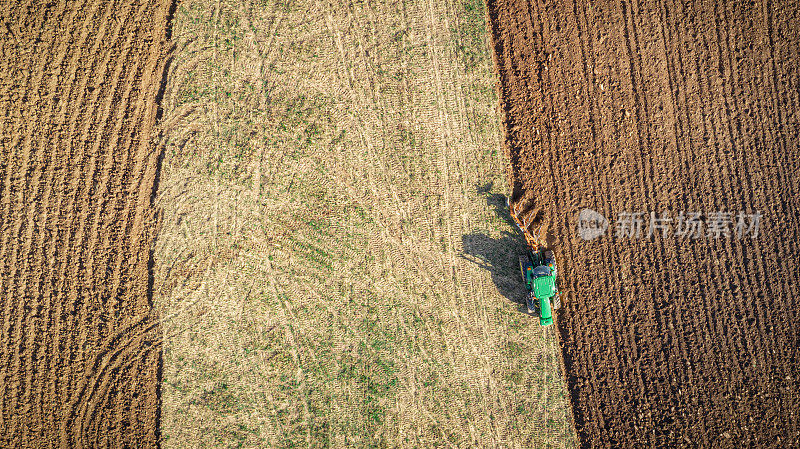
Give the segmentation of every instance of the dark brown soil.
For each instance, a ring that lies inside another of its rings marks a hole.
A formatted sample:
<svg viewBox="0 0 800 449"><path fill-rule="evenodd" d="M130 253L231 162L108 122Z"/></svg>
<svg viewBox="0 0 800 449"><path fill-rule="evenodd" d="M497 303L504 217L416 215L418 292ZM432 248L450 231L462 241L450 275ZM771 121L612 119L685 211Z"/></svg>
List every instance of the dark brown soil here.
<svg viewBox="0 0 800 449"><path fill-rule="evenodd" d="M510 158L514 201L541 213L562 268L562 288L569 292L557 319L578 436L583 447L677 446L702 447L800 447L800 179L800 8L796 2L696 2L692 1L592 2L492 0L488 2ZM646 237L649 211L678 217L679 211L700 211L707 227L717 211L756 213L763 214L758 237L737 239L733 223L728 237L689 239L674 236L676 222L666 236ZM609 230L597 240L584 241L577 232L577 215L583 207L595 210L610 219ZM621 212L645 212L642 238L618 238L614 228Z"/></svg>
<svg viewBox="0 0 800 449"><path fill-rule="evenodd" d="M156 181L157 153L152 137L157 114L157 98L162 79L170 4L167 0L0 1L0 121L0 230L0 296L0 448L82 447L153 447L158 445L160 343L148 293L151 242L154 236L151 196Z"/></svg>

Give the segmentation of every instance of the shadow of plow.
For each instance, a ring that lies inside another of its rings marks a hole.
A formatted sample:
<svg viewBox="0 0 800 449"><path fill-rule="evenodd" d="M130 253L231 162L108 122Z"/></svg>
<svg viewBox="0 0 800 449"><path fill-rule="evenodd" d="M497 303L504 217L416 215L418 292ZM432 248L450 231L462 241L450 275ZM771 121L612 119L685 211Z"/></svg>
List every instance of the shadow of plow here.
<svg viewBox="0 0 800 449"><path fill-rule="evenodd" d="M503 232L500 237L492 237L484 233L474 233L462 235L463 258L488 271L499 293L513 303L518 304L521 312L528 313L524 301L526 290L520 278L518 255L523 253L526 249L524 238L517 230L508 208L505 195L490 192L492 185L488 184L483 186L479 186L477 190L486 200L488 205L494 210L495 214L512 228L514 232Z"/></svg>

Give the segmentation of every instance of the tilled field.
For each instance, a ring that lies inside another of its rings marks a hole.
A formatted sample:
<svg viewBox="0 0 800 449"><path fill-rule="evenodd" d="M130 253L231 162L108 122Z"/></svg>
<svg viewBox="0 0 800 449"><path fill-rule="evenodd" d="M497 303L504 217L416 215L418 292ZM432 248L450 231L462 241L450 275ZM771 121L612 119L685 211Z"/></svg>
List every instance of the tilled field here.
<svg viewBox="0 0 800 449"><path fill-rule="evenodd" d="M158 112L157 99L164 70L164 49L170 5L168 1L6 1L0 2L3 28L0 40L0 107L2 152L0 156L0 290L2 297L0 348L0 447L152 447L157 445L159 412L158 385L160 354L155 317L151 313L148 268L154 223L151 203L158 163L152 135Z"/></svg>
<svg viewBox="0 0 800 449"><path fill-rule="evenodd" d="M512 171L515 200L540 215L562 266L562 287L569 291L558 321L575 422L583 447L667 446L738 447L794 447L800 445L800 340L798 275L800 190L798 141L800 13L794 2L597 2L593 3L493 0L489 6ZM608 218L608 230L596 240L583 240L578 231L578 213L588 207ZM625 214L642 212L641 234L637 234ZM699 212L697 232L687 227L691 211ZM744 214L761 213L757 236L753 217Z"/></svg>

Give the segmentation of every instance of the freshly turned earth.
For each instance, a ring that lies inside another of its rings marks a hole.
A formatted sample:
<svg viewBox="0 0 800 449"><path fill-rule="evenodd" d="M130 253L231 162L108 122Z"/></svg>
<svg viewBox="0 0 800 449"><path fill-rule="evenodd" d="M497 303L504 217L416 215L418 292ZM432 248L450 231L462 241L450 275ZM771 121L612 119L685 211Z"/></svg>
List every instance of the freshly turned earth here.
<svg viewBox="0 0 800 449"><path fill-rule="evenodd" d="M576 426L583 447L800 447L800 295L798 279L800 254L800 151L798 147L800 96L800 8L795 2L593 2L489 0L489 11L500 86L515 203L540 215L561 267L561 287L568 292L557 319ZM577 234L577 216L586 207L610 219L606 234L587 242ZM695 240L676 235L679 212L700 211L703 235ZM624 212L644 212L640 238L617 236L618 217ZM737 214L762 214L758 235L736 232ZM665 233L647 237L650 211L673 219ZM713 239L714 213L730 212L729 235Z"/></svg>

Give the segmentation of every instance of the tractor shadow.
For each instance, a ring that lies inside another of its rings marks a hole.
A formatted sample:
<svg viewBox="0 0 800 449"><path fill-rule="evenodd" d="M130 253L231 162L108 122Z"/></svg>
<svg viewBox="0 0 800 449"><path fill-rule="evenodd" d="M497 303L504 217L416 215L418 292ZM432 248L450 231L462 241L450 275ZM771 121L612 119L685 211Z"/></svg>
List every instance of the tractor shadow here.
<svg viewBox="0 0 800 449"><path fill-rule="evenodd" d="M511 302L518 305L518 310L523 313L528 314L524 299L526 290L521 279L518 256L524 253L526 248L524 239L517 229L508 209L505 195L490 192L493 185L489 184L477 188L478 193L484 197L488 205L495 213L501 219L515 231L506 231L499 237L492 237L483 233L470 233L462 236L462 245L463 251L461 257L488 271L499 293Z"/></svg>

